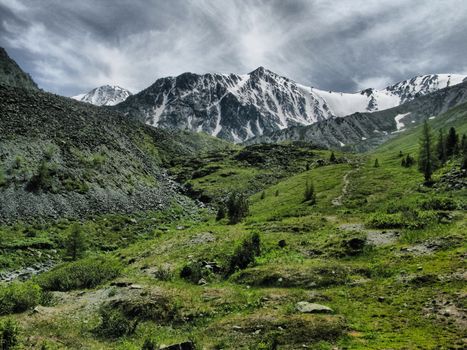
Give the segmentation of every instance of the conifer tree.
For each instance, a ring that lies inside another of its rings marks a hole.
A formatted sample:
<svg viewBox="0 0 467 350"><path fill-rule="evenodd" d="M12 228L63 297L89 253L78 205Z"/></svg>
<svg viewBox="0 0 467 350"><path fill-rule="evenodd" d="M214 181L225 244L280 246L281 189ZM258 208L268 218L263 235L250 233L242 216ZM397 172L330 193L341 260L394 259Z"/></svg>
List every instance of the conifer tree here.
<svg viewBox="0 0 467 350"><path fill-rule="evenodd" d="M332 163L336 163L337 160L333 151L330 156L330 162Z"/></svg>
<svg viewBox="0 0 467 350"><path fill-rule="evenodd" d="M397 156L402 157L403 157L403 153L400 149L399 155Z"/></svg>
<svg viewBox="0 0 467 350"><path fill-rule="evenodd" d="M454 127L451 127L447 136L446 141L446 157L450 157L454 155L458 149L459 138Z"/></svg>
<svg viewBox="0 0 467 350"><path fill-rule="evenodd" d="M442 130L440 129L439 131L438 140L436 148L437 156L438 159L442 165L446 163L447 158L446 151L446 141Z"/></svg>
<svg viewBox="0 0 467 350"><path fill-rule="evenodd" d="M227 208L227 213L229 220L229 224L235 224L239 222L248 215L249 211L249 204L246 195L242 193L238 192L232 192L229 197L226 204Z"/></svg>
<svg viewBox="0 0 467 350"><path fill-rule="evenodd" d="M71 229L71 231L66 240L65 245L67 254L72 260L76 260L82 257L86 249L86 245L85 238L82 232L82 230L79 224L74 224Z"/></svg>
<svg viewBox="0 0 467 350"><path fill-rule="evenodd" d="M313 182L311 182L307 180L306 183L304 197L304 202L309 202L310 205L312 205L316 203L316 196L314 187Z"/></svg>
<svg viewBox="0 0 467 350"><path fill-rule="evenodd" d="M420 138L419 158L418 162L419 166L419 171L423 173L425 179L425 183L429 184L431 181L431 177L436 168L436 155L434 149L433 140L433 136L431 128L426 120L425 120L423 125L422 134Z"/></svg>
<svg viewBox="0 0 467 350"><path fill-rule="evenodd" d="M461 140L461 152L465 155L467 152L467 135L465 134L463 134Z"/></svg>
<svg viewBox="0 0 467 350"><path fill-rule="evenodd" d="M379 163L378 159L375 159L374 166L375 168L379 167Z"/></svg>

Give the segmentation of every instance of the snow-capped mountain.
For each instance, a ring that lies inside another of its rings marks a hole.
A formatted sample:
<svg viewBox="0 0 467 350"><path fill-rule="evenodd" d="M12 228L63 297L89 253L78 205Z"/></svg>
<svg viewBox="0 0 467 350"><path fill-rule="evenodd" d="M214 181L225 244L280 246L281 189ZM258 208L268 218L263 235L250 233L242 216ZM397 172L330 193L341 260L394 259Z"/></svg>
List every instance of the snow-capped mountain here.
<svg viewBox="0 0 467 350"><path fill-rule="evenodd" d="M241 142L253 137L294 126L309 125L325 119L348 115L357 112L370 112L394 107L414 98L447 86L460 83L467 76L455 75L428 75L401 82L382 90L369 89L354 93L329 92L302 85L261 67L246 75L202 74L185 73L178 76L158 79L154 84L137 94L131 96L115 108L150 125L166 128L173 128L202 132L235 142Z"/></svg>
<svg viewBox="0 0 467 350"><path fill-rule="evenodd" d="M356 112L371 112L391 108L411 100L416 97L425 95L443 88L461 83L467 76L456 74L432 74L430 75L424 75L415 77L409 80L405 80L381 90L378 90L370 88L356 93L344 93L327 91L311 88L310 90L324 99L333 115L341 117L352 114Z"/></svg>
<svg viewBox="0 0 467 350"><path fill-rule="evenodd" d="M96 88L92 90L87 93L71 97L80 101L90 103L99 106L107 105L105 106L111 106L115 105L124 101L131 95L132 95L130 91L125 89L118 86L105 85Z"/></svg>
<svg viewBox="0 0 467 350"><path fill-rule="evenodd" d="M185 73L178 76L158 79L152 86L129 98L123 103L119 104L117 108L151 125L167 128L176 128L207 133L228 140L239 142L271 130L283 129L295 125L307 125L333 116L328 109L324 100L293 81L261 67L248 74L242 75L205 74L201 75Z"/></svg>

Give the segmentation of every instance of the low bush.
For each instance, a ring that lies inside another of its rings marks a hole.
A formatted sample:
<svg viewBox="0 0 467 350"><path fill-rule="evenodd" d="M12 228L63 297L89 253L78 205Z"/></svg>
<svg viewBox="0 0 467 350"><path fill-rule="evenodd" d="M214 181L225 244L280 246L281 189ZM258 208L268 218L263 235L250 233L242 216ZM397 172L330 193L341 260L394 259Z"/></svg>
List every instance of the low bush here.
<svg viewBox="0 0 467 350"><path fill-rule="evenodd" d="M455 210L458 208L458 204L454 199L447 197L433 197L426 200L425 200L420 203L420 207L425 210Z"/></svg>
<svg viewBox="0 0 467 350"><path fill-rule="evenodd" d="M229 275L240 269L244 269L254 262L256 257L260 255L260 237L258 233L253 233L250 237L244 240L241 245L237 247L232 256L230 257L229 262L227 273Z"/></svg>
<svg viewBox="0 0 467 350"><path fill-rule="evenodd" d="M104 257L92 257L64 264L54 269L39 276L36 280L44 290L66 291L75 289L86 288L93 288L100 284L116 277L120 274L122 267L119 261L114 258Z"/></svg>
<svg viewBox="0 0 467 350"><path fill-rule="evenodd" d="M18 324L10 319L8 319L0 323L0 350L7 350L15 348L18 343L19 332L19 328Z"/></svg>
<svg viewBox="0 0 467 350"><path fill-rule="evenodd" d="M404 228L415 229L420 229L425 227L429 224L438 220L436 214L432 211L422 211L413 209L405 211L389 214L377 212L369 216L368 220L366 221L366 225L373 228L388 229Z"/></svg>
<svg viewBox="0 0 467 350"><path fill-rule="evenodd" d="M99 313L101 320L99 324L95 329L96 334L102 337L107 338L117 338L128 335L133 334L139 321L135 320L131 320L126 317L121 310L113 308L109 305L105 305L100 308Z"/></svg>
<svg viewBox="0 0 467 350"><path fill-rule="evenodd" d="M14 282L8 285L0 286L0 315L3 315L12 313L23 312L35 306L40 303L42 294L39 285L31 282Z"/></svg>

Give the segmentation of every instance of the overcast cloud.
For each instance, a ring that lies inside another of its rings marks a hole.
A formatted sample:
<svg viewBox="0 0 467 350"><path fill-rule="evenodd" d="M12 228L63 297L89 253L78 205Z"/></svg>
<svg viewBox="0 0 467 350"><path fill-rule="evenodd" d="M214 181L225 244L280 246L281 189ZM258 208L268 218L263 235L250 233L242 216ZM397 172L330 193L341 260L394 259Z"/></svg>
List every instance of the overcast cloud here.
<svg viewBox="0 0 467 350"><path fill-rule="evenodd" d="M263 0L152 0L86 0L72 1L50 0L0 0L0 43L43 89L64 95L73 95L104 84L116 84L136 92L148 86L158 78L190 71L195 72L246 73L262 66L307 85L338 91L354 91L369 87L381 88L387 85L419 74L438 73L467 73L467 0L332 0Z"/></svg>

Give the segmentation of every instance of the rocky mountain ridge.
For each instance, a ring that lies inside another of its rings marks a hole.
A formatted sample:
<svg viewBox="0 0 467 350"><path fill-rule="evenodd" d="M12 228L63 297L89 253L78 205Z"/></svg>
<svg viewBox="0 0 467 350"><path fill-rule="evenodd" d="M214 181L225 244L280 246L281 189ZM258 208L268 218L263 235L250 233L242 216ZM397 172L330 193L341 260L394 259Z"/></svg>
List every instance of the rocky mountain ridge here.
<svg viewBox="0 0 467 350"><path fill-rule="evenodd" d="M388 87L382 90L368 89L355 93L344 93L325 91L299 84L290 79L281 76L262 67L245 75L203 74L184 73L178 76L158 79L153 85L122 102L116 108L127 115L154 126L195 131L202 131L214 136L238 143L265 134L291 127L310 125L317 122L358 112L371 112L390 108L445 87L461 83L466 77L462 75L448 74L436 74L416 77Z"/></svg>
<svg viewBox="0 0 467 350"><path fill-rule="evenodd" d="M302 141L311 142L323 147L327 147L353 151L366 151L381 144L399 132L417 125L425 119L435 119L437 115L445 112L454 107L467 102L467 81L413 99L396 107L370 113L355 113L349 116L330 119L307 126L299 126L277 131L247 140L244 144L267 143L274 143L288 141Z"/></svg>

